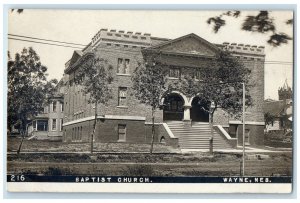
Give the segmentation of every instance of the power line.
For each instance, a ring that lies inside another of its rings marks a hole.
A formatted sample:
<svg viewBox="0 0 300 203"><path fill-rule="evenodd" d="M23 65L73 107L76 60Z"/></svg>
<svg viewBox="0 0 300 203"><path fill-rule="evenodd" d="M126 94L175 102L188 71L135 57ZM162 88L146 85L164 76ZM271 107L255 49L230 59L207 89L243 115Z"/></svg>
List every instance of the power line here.
<svg viewBox="0 0 300 203"><path fill-rule="evenodd" d="M25 36L21 35L9 34L7 35L18 37L24 38L33 39L33 40L20 39L18 38L8 37L8 39L20 41L36 43L47 45L63 47L69 48L82 49L86 47L88 45L86 45L75 43L60 41L46 39L33 37ZM281 61L265 61L264 64L275 65L275 64L282 65L293 65L293 62ZM48 42L46 42L34 41L35 38L37 40L48 41ZM65 45L51 43L47 43L50 42L61 43ZM70 46L67 44L73 45L77 45L76 47L74 46ZM78 47L78 46L82 46L83 47ZM112 49L107 49L110 50ZM240 58L239 60L241 60Z"/></svg>
<svg viewBox="0 0 300 203"><path fill-rule="evenodd" d="M65 45L54 44L45 42L40 42L29 40L20 39L16 38L8 37L8 39L14 40L27 42L31 42L41 44L56 46L65 47L78 49L82 49L82 47L77 47Z"/></svg>
<svg viewBox="0 0 300 203"><path fill-rule="evenodd" d="M291 63L293 62L283 61L267 61L270 62L280 62L287 63Z"/></svg>
<svg viewBox="0 0 300 203"><path fill-rule="evenodd" d="M81 44L68 42L60 41L46 39L33 37L24 36L22 35L8 34L8 35L16 37L26 38L30 39L34 39L46 41L53 42L68 44L75 45L84 46L84 47L87 45Z"/></svg>

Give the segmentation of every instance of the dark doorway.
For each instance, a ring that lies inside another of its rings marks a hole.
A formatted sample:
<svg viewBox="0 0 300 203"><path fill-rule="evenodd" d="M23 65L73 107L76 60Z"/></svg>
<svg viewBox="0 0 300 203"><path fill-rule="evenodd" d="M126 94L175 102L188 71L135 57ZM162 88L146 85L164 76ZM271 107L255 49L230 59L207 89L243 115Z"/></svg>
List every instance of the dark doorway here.
<svg viewBox="0 0 300 203"><path fill-rule="evenodd" d="M207 101L201 100L199 97L195 97L192 102L192 108L190 109L190 113L191 119L192 121L201 122L209 122L209 103Z"/></svg>
<svg viewBox="0 0 300 203"><path fill-rule="evenodd" d="M180 96L177 94L170 94L165 98L164 103L163 116L163 120L174 120L179 121L183 120L183 115L184 111L183 104L184 106L184 101L181 96Z"/></svg>

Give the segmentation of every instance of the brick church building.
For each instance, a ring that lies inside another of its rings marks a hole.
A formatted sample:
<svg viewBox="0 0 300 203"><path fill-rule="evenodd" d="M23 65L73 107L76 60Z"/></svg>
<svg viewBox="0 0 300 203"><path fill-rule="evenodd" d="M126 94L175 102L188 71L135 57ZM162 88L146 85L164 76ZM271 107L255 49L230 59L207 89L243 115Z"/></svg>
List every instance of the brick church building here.
<svg viewBox="0 0 300 203"><path fill-rule="evenodd" d="M92 134L95 105L87 103L87 96L80 91L81 87L74 83L74 78L80 67L81 61L87 53L92 53L108 61L113 66L113 97L106 106L98 105L98 119L94 142L114 143L151 143L151 108L140 103L132 94L132 84L131 77L139 62L143 60L143 50L150 49L159 50L165 65L169 70L168 80L177 80L185 74L193 73L197 79L201 79L201 69L209 68L212 61L219 50L228 50L235 56L240 59L245 66L251 70L251 76L250 83L255 84L249 89L254 105L248 108L246 114L246 145L263 145L264 123L263 107L264 95L264 64L265 56L263 47L232 43L214 44L192 33L175 39L168 39L156 37L147 34L101 29L92 39L88 46L82 50L76 50L71 58L65 65L66 90L64 96L63 142L89 142ZM155 142L169 145L183 149L209 149L210 132L208 123L209 115L204 111L198 97L188 97L180 92L175 91L162 100L162 104L166 104L164 109L155 111L155 125L156 131ZM217 110L214 115L214 148L231 148L242 144L242 121L232 119L221 110Z"/></svg>

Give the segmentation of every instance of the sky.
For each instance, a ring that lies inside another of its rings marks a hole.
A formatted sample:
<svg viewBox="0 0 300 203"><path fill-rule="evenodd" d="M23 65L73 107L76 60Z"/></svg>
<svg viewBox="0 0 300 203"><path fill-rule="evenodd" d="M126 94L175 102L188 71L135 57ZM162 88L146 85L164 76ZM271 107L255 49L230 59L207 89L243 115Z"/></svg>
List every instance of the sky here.
<svg viewBox="0 0 300 203"><path fill-rule="evenodd" d="M9 12L8 33L12 34L80 44L88 44L96 33L102 28L112 29L145 33L149 33L153 36L173 39L190 33L194 33L212 43L232 42L261 46L265 46L266 61L276 61L293 62L293 42L290 40L288 44L275 48L267 44L268 35L242 31L241 24L245 16L257 14L257 11L243 11L241 17L237 19L233 18L226 18L226 25L216 35L206 22L208 18L221 14L224 11L173 11L127 10L118 11L108 10L37 10L39 9L32 10L26 9L23 13ZM16 53L21 51L25 47L32 47L39 54L42 64L48 67L49 79L55 78L59 79L63 77L64 65L71 57L75 48L61 47L22 41L8 40L8 48L12 56ZM286 79L290 87L293 83L293 64L265 64L265 98L278 100L278 88L282 86ZM285 21L292 18L292 12L286 11L273 11L269 14L274 18L278 32L284 32L293 37L292 26L285 25Z"/></svg>

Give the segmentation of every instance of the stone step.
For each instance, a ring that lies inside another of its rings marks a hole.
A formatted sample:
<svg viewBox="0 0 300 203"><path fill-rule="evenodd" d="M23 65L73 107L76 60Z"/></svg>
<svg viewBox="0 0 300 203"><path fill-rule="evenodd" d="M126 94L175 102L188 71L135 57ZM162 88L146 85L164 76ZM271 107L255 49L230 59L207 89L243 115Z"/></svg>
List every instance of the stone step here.
<svg viewBox="0 0 300 203"><path fill-rule="evenodd" d="M191 142L189 143L196 142L207 142L211 139L185 139L178 142L181 143L186 143ZM221 140L215 140L214 138L214 143L227 143Z"/></svg>
<svg viewBox="0 0 300 203"><path fill-rule="evenodd" d="M211 135L211 132L209 131L210 132L206 131L173 131L172 130L173 134L184 135L182 134L189 135L194 135L198 136L205 135ZM213 132L213 135L218 135L218 134L217 132Z"/></svg>
<svg viewBox="0 0 300 203"><path fill-rule="evenodd" d="M205 140L207 141L195 141L183 142L179 142L179 144L198 144L209 143L209 140ZM226 144L222 142L215 142L214 140L214 144Z"/></svg>
<svg viewBox="0 0 300 203"><path fill-rule="evenodd" d="M201 137L206 136L211 136L211 133L209 132L180 132L172 131L174 135L175 135L175 134L180 136L183 135L199 136L199 137L203 136ZM220 134L218 134L215 132L212 134L217 136Z"/></svg>
<svg viewBox="0 0 300 203"><path fill-rule="evenodd" d="M170 129L175 136L178 137L179 144L181 149L209 149L209 141L211 137L211 129L209 123L205 122L196 122L191 124L193 125L184 124L183 122L177 121L173 121L175 122L168 122L167 124ZM231 148L230 146L222 136L215 130L213 130L214 141L213 143L215 148L221 149L222 148Z"/></svg>
<svg viewBox="0 0 300 203"><path fill-rule="evenodd" d="M205 145L180 145L181 148L191 148L198 149L209 148L209 144ZM229 147L228 147L220 145L214 145L214 148L231 148Z"/></svg>
<svg viewBox="0 0 300 203"><path fill-rule="evenodd" d="M212 129L208 128L170 128L171 130L178 131L209 131Z"/></svg>

